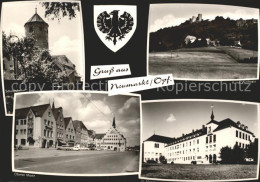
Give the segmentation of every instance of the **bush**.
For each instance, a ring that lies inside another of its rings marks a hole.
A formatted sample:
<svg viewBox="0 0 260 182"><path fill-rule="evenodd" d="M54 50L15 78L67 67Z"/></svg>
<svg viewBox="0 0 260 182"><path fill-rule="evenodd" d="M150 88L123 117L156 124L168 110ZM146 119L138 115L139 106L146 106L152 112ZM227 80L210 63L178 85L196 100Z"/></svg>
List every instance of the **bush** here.
<svg viewBox="0 0 260 182"><path fill-rule="evenodd" d="M159 158L159 161L163 164L167 164L167 159L165 157L161 155Z"/></svg>
<svg viewBox="0 0 260 182"><path fill-rule="evenodd" d="M191 161L191 164L197 164L197 161Z"/></svg>

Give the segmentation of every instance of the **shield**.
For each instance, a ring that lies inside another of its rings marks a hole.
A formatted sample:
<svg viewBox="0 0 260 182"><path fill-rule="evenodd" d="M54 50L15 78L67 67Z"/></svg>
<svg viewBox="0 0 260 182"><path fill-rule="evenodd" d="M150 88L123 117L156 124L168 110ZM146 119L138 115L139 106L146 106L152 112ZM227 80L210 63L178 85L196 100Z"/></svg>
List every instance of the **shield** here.
<svg viewBox="0 0 260 182"><path fill-rule="evenodd" d="M101 40L108 48L114 52L116 52L120 49L130 40L134 33L136 29L137 23L137 7L134 5L95 5L94 8L94 27L97 34Z"/></svg>

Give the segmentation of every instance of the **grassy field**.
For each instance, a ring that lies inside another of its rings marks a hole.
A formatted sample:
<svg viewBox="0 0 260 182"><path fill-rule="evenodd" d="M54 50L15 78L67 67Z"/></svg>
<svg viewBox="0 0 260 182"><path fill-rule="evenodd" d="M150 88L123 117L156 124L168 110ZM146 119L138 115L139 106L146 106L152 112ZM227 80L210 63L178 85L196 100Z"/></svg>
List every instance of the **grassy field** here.
<svg viewBox="0 0 260 182"><path fill-rule="evenodd" d="M168 179L191 180L216 180L237 179L241 179L256 178L257 172L257 165L210 165L212 164L206 165L202 165L180 164L173 164L175 165L167 164L148 164L144 163L142 166L141 177L154 178Z"/></svg>
<svg viewBox="0 0 260 182"><path fill-rule="evenodd" d="M233 48L231 48L224 50L224 48L206 47L202 48L198 48L182 49L171 52L165 52L149 53L149 74L154 75L159 74L163 74L172 73L175 78L200 79L236 79L257 78L257 63L240 63L234 58L236 55L240 55L236 57L242 58L249 57L253 55L257 55L257 52L253 51Z"/></svg>

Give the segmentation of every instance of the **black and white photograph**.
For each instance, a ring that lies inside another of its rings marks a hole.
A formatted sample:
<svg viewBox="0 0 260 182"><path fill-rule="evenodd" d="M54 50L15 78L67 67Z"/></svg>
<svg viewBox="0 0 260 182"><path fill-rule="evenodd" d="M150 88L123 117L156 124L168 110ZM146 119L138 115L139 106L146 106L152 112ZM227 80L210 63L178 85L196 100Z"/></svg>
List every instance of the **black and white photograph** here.
<svg viewBox="0 0 260 182"><path fill-rule="evenodd" d="M196 180L208 180L212 181L225 180L247 180L258 179L259 163L258 156L259 150L258 146L259 116L259 104L251 102L230 101L224 100L172 100L142 101L142 155L140 171L140 179L163 180L185 180L189 181Z"/></svg>
<svg viewBox="0 0 260 182"><path fill-rule="evenodd" d="M129 175L138 174L139 168L140 142L140 119L141 117L140 96L135 94L108 96L107 92L79 91L42 91L44 92L24 93L15 93L15 110L13 120L13 160L12 168L13 172L24 172L32 174L75 176Z"/></svg>
<svg viewBox="0 0 260 182"><path fill-rule="evenodd" d="M6 2L2 4L1 20L2 54L2 84L5 91L4 95L5 99L5 109L6 115L12 115L13 109L13 101L14 93L29 91L56 90L82 90L85 72L84 67L85 63L84 52L84 41L82 19L81 6L80 1L57 1L53 2L47 1L25 1L23 2Z"/></svg>
<svg viewBox="0 0 260 182"><path fill-rule="evenodd" d="M189 4L174 3L170 4L150 4L148 31L148 61L147 69L149 75L173 74L174 78L181 80L192 80L196 81L203 80L213 81L228 80L257 80L259 76L258 45L258 37L259 9L238 6L207 4Z"/></svg>

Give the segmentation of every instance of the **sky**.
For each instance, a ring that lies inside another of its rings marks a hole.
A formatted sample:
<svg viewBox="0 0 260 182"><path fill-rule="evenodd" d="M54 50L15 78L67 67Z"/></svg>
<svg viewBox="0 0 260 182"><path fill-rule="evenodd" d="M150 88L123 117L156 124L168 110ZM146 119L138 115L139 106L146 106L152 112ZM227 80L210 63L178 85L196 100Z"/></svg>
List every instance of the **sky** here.
<svg viewBox="0 0 260 182"><path fill-rule="evenodd" d="M257 105L236 103L232 102L196 101L175 101L171 102L160 102L144 103L142 104L143 118L142 120L143 122L142 140L145 140L154 134L171 137L180 137L183 133L187 134L193 131L191 130L201 129L202 125L206 125L210 120L211 112L212 112L211 107L213 103L213 107L214 115L215 116L214 120L219 121L229 118L235 122L239 121L244 125L248 126L248 130L254 133L257 138L258 136L258 118L258 110Z"/></svg>
<svg viewBox="0 0 260 182"><path fill-rule="evenodd" d="M97 133L106 133L111 126L112 126L113 116L115 113L116 125L118 130L126 137L127 141L127 146L131 146L140 145L140 106L139 97L133 96L122 96L124 95L109 96L106 94L97 93L77 92L64 93L56 92L51 92L47 93L31 93L27 94L17 95L16 100L16 109L20 108L27 107L44 104L52 103L54 98L55 107L63 107L64 117L71 117L75 120L79 120L83 122L88 129L93 130Z"/></svg>
<svg viewBox="0 0 260 182"><path fill-rule="evenodd" d="M24 2L12 2L4 3L2 7L2 30L8 34L12 33L20 37L24 37L25 33L24 24L33 16L35 12L35 8L37 7L37 12L44 21L49 24L49 47L51 55L65 55L76 65L76 69L80 76L84 76L84 58L83 53L84 49L83 44L84 39L83 36L82 29L81 12L77 12L77 17L70 20L68 17L64 17L59 21L56 19L45 18L45 10L39 2L31 2L28 1Z"/></svg>
<svg viewBox="0 0 260 182"><path fill-rule="evenodd" d="M175 3L173 4L154 4L150 5L149 26L149 32L153 32L158 30L162 28L180 25L180 24L184 22L193 16L197 17L199 13L202 14L202 19L206 20L207 19L211 20L218 16L222 16L225 18L229 17L230 18L236 20L241 18L246 19L253 19L251 18L259 19L259 10L256 8L248 8L237 6L220 5L200 4L187 4Z"/></svg>

